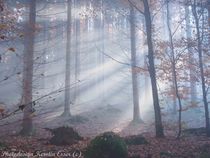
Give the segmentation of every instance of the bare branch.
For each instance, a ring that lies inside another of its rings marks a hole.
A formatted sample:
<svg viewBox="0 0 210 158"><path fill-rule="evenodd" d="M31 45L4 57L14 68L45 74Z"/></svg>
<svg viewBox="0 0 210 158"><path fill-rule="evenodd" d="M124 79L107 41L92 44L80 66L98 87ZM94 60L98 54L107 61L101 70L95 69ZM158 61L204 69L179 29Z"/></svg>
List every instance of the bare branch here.
<svg viewBox="0 0 210 158"><path fill-rule="evenodd" d="M144 15L145 14L144 11L141 10L130 0L127 1L137 10L142 14Z"/></svg>

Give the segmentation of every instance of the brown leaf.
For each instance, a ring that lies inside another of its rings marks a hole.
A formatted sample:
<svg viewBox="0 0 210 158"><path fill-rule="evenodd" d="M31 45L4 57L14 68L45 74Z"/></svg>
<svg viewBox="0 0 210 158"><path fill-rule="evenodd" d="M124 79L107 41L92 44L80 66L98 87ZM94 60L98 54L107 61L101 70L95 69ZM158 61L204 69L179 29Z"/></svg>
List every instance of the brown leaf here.
<svg viewBox="0 0 210 158"><path fill-rule="evenodd" d="M11 47L12 48L7 49L10 51L15 52L15 49Z"/></svg>
<svg viewBox="0 0 210 158"><path fill-rule="evenodd" d="M7 36L2 35L1 34L0 39L4 40L6 37Z"/></svg>

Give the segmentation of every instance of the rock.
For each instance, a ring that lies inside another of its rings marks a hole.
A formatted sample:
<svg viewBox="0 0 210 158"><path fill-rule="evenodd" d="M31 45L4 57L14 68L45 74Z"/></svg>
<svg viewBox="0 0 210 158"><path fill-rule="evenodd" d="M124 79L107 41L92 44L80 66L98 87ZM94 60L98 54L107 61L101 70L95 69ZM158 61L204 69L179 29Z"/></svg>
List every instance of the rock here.
<svg viewBox="0 0 210 158"><path fill-rule="evenodd" d="M81 140L83 140L83 138L71 127L60 127L55 129L51 129L45 128L45 129L51 132L53 136L49 141L50 143L51 144L59 146L66 145L71 145L76 143Z"/></svg>

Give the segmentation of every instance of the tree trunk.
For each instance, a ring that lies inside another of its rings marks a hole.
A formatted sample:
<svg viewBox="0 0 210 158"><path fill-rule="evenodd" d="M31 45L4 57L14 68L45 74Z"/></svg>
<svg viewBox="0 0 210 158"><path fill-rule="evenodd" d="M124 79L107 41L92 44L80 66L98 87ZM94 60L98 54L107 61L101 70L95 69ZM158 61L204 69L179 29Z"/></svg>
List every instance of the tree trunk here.
<svg viewBox="0 0 210 158"><path fill-rule="evenodd" d="M41 56L41 60L42 66L40 71L41 79L40 77L40 82L41 82L39 86L41 87L39 88L46 89L45 72L46 74L46 61L47 63L46 59L46 55L48 50L48 46L49 42L47 41L49 41L49 37L47 28L48 28L47 22L46 21L43 25L44 30L43 34L43 38L44 42L43 43L43 52Z"/></svg>
<svg viewBox="0 0 210 158"><path fill-rule="evenodd" d="M149 66L149 70L151 81L152 89L153 101L155 116L155 121L156 137L164 137L163 125L162 124L161 112L159 103L158 90L157 88L156 73L154 61L154 51L152 37L152 24L150 10L148 2L148 0L143 0L144 8L144 13L146 25L147 40L148 46L148 54Z"/></svg>
<svg viewBox="0 0 210 158"><path fill-rule="evenodd" d="M148 76L145 71L144 78L144 102L146 102L149 98L150 100L150 95L147 94L151 91L147 90L150 88L149 85L150 87L149 78ZM143 36L142 38L143 42L142 49L144 56L144 69L147 69L148 67L148 60L147 56L148 52L147 54L147 49L145 49L146 39L146 37L144 33L143 32ZM143 17L141 20L142 22L142 26L144 32L145 30L145 21Z"/></svg>
<svg viewBox="0 0 210 158"><path fill-rule="evenodd" d="M163 12L162 10L163 14L162 12L163 27L164 25L163 30L163 37L161 38L165 39L166 42L168 40L169 42L169 37L166 35L169 35L168 24L168 17L169 19L171 15L168 12L167 7L166 9L166 16L163 8ZM172 110L173 114L176 114L177 112L177 99L175 89L174 74L173 72L171 76L172 78L172 84L170 85L170 89L172 93L173 108ZM165 53L169 54L170 48L168 47L166 47L164 51L164 53ZM167 0L166 1L166 3L170 3ZM173 66L171 66L171 69L173 69Z"/></svg>
<svg viewBox="0 0 210 158"><path fill-rule="evenodd" d="M29 5L29 21L26 23L25 27L25 31L24 52L24 60L23 79L23 104L25 105L24 112L23 123L23 127L20 133L23 135L27 136L32 134L33 132L33 123L31 114L33 113L32 94L33 73L33 69L34 51L34 46L35 32L36 12L36 0L30 0Z"/></svg>
<svg viewBox="0 0 210 158"><path fill-rule="evenodd" d="M167 24L169 36L169 39L171 51L172 63L171 61L172 67L172 77L173 77L172 79L175 90L175 95L178 100L179 108L179 112L178 127L179 127L178 129L178 133L177 137L178 139L181 135L182 123L181 125L182 117L182 106L181 99L179 93L177 77L176 65L175 54L174 48L173 37L171 28L170 15L169 6L169 2L167 2Z"/></svg>
<svg viewBox="0 0 210 158"><path fill-rule="evenodd" d="M210 137L210 132L209 115L209 111L207 98L207 94L205 82L204 69L203 60L202 43L200 30L199 23L199 19L196 5L196 1L194 0L194 3L192 9L193 14L195 21L196 28L197 34L197 43L199 59L199 65L200 73L202 88L202 92L204 105L205 115L206 131L207 136Z"/></svg>
<svg viewBox="0 0 210 158"><path fill-rule="evenodd" d="M210 29L210 0L207 0L207 4L208 14L208 25ZM209 37L209 44L210 42L210 33L208 37Z"/></svg>
<svg viewBox="0 0 210 158"><path fill-rule="evenodd" d="M76 32L75 37L76 35L76 43L75 48L76 46L75 57L75 83L76 83L75 87L74 96L75 102L79 101L79 85L80 69L80 19L77 18L79 18L77 15L76 19L77 17L75 24L76 22L75 26ZM75 5L78 7L79 7L79 5Z"/></svg>
<svg viewBox="0 0 210 158"><path fill-rule="evenodd" d="M71 77L70 79L71 72L70 68L71 64L71 4L72 4L71 0L68 0L67 17L67 32L66 49L66 64L65 81L65 100L64 111L63 115L67 117L70 116L71 116L70 109L71 100L69 99L71 99L70 94L70 87L71 89L70 85Z"/></svg>
<svg viewBox="0 0 210 158"><path fill-rule="evenodd" d="M135 71L137 63L136 58L136 35L135 18L135 14L134 9L132 5L130 5L130 31L131 49L131 65L132 81L133 99L133 121L135 122L139 122L140 120L139 102L139 96L138 75L136 71Z"/></svg>
<svg viewBox="0 0 210 158"><path fill-rule="evenodd" d="M104 66L105 60L104 56L105 48L105 23L104 18L105 20L104 0L101 0L101 41L102 39L101 46L101 51L102 49L101 57L101 61L102 71L103 71L101 79L102 81L101 80L102 86L102 102L106 101L105 100L105 87L104 83L105 81L104 74L105 76L104 72L105 74Z"/></svg>
<svg viewBox="0 0 210 158"><path fill-rule="evenodd" d="M192 49L190 47L190 40L192 37L192 32L191 34L192 30L190 24L190 17L189 6L185 6L185 10L186 22L186 35L188 43L188 49L189 59L189 63L190 79L190 93L191 103L192 105L196 104L197 97L196 94L197 93L196 86L194 71L194 67L193 64L194 66L193 60L194 62L194 57L192 51Z"/></svg>

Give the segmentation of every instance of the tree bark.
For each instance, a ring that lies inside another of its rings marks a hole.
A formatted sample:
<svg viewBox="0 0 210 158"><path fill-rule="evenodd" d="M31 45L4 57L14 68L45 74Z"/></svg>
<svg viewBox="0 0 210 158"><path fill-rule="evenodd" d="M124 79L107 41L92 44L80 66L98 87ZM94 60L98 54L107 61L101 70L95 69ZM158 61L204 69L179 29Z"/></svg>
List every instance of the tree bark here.
<svg viewBox="0 0 210 158"><path fill-rule="evenodd" d="M76 49L75 54L75 83L77 83L75 86L74 96L75 102L79 101L79 82L78 82L80 77L80 21L79 16L76 16L75 25L76 29L75 27L76 35L75 33L76 39L75 38L76 42L76 46L75 44ZM78 7L79 7L79 4L75 5Z"/></svg>
<svg viewBox="0 0 210 158"><path fill-rule="evenodd" d="M210 0L207 0L207 4L208 14L208 25L210 29ZM210 34L209 36L209 44L210 42Z"/></svg>
<svg viewBox="0 0 210 158"><path fill-rule="evenodd" d="M67 32L66 49L66 64L65 81L65 100L64 111L63 115L69 117L67 116L71 116L70 109L71 99L70 94L70 90L71 72L70 65L71 67L71 7L72 3L71 0L68 0L67 17Z"/></svg>
<svg viewBox="0 0 210 158"><path fill-rule="evenodd" d="M104 74L105 76L104 72L105 74L104 70L105 72L104 66L105 60L104 56L105 48L105 11L104 4L104 0L101 0L101 21L100 19L101 23L101 40L102 38L101 47L102 52L101 57L101 61L102 71L103 71L101 79L102 81L101 80L102 86L102 102L106 101L105 100L105 83L104 83L105 81Z"/></svg>
<svg viewBox="0 0 210 158"><path fill-rule="evenodd" d="M137 65L136 56L136 35L135 18L135 13L134 9L132 5L130 5L130 31L131 49L131 67L132 81L133 99L133 120L134 122L138 122L142 119L140 119L139 100L139 91L138 76L137 71L136 73L135 69Z"/></svg>
<svg viewBox="0 0 210 158"><path fill-rule="evenodd" d="M33 133L33 123L31 114L33 113L32 94L33 75L33 71L34 51L34 45L35 33L36 13L36 0L30 0L29 3L29 20L26 24L25 28L25 32L24 51L24 60L23 79L23 104L25 105L24 112L23 123L23 127L20 133L25 136L32 135Z"/></svg>
<svg viewBox="0 0 210 158"><path fill-rule="evenodd" d="M194 59L192 52L191 54L192 50L190 47L190 40L192 37L192 32L191 34L192 30L190 24L190 20L189 13L190 15L189 6L185 6L185 10L186 22L186 35L188 43L188 49L189 59L189 63L190 79L190 91L191 105L196 104L197 97L196 94L196 85L194 71L193 65L195 64L191 63L195 60Z"/></svg>
<svg viewBox="0 0 210 158"><path fill-rule="evenodd" d="M205 115L206 131L207 136L210 137L210 132L209 115L209 110L208 105L207 94L205 82L204 70L203 59L202 43L200 29L199 20L196 4L196 0L194 0L194 5L193 3L192 11L195 21L196 28L197 34L197 43L199 59L199 65L200 73L202 88L203 101L204 105Z"/></svg>
<svg viewBox="0 0 210 158"><path fill-rule="evenodd" d="M167 35L169 35L168 23L168 18L172 17L171 16L169 12L168 13L168 8L166 8L166 16L165 14L165 10L163 9L162 13L163 27L164 25L163 30L163 37L161 38L165 39L166 42L168 40L169 42L169 36L167 38ZM173 110L172 108L173 115L174 114L178 113L177 112L177 99L175 90L174 73L172 73L172 84L170 85L170 89L172 92ZM164 51L164 53L170 54L169 53L169 47L166 47ZM167 6L169 2L168 0L167 0L166 0ZM173 69L173 66L171 66L171 69Z"/></svg>
<svg viewBox="0 0 210 158"><path fill-rule="evenodd" d="M154 51L152 37L152 24L150 10L148 2L148 0L143 0L144 8L144 13L146 25L147 40L148 46L148 54L149 66L149 70L151 81L152 89L153 101L155 116L155 121L156 137L164 137L163 125L162 124L161 112L159 102L158 91L157 86L156 73L154 61Z"/></svg>
<svg viewBox="0 0 210 158"><path fill-rule="evenodd" d="M179 93L177 77L176 64L175 55L173 39L171 27L170 16L169 6L169 2L167 2L167 24L169 36L169 40L170 44L172 61L171 63L172 67L172 77L173 77L172 79L175 91L175 95L178 100L179 108L178 128L179 126L178 130L178 134L177 137L178 139L181 135L182 125L181 123L182 119L182 106L181 99Z"/></svg>

